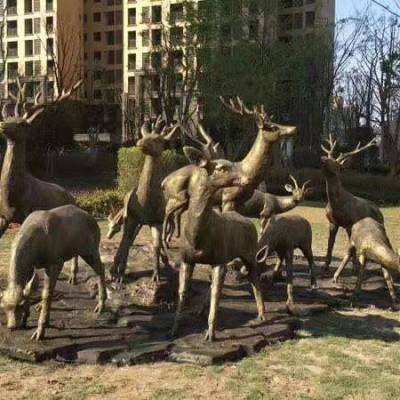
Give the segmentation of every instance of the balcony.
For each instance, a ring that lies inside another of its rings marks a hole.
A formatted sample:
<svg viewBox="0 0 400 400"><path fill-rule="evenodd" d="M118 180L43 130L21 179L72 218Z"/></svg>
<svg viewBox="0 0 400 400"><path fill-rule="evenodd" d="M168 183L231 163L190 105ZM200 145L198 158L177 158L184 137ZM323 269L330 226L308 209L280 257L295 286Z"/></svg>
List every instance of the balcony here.
<svg viewBox="0 0 400 400"><path fill-rule="evenodd" d="M7 16L16 16L17 14L17 7L15 6L10 6L8 7L7 8Z"/></svg>
<svg viewBox="0 0 400 400"><path fill-rule="evenodd" d="M18 57L18 49L16 48L11 48L7 50L7 57Z"/></svg>
<svg viewBox="0 0 400 400"><path fill-rule="evenodd" d="M18 30L15 26L15 28L7 28L7 36L10 37L14 37L18 35Z"/></svg>

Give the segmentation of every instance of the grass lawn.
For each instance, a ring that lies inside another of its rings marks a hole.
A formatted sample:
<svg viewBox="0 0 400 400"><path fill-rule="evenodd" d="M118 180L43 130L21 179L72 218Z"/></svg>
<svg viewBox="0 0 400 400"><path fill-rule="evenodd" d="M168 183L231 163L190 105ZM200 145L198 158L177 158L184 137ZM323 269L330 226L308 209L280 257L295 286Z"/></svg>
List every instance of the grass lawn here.
<svg viewBox="0 0 400 400"><path fill-rule="evenodd" d="M93 366L33 365L26 363L10 361L0 357L0 398L7 399L194 399L202 398L213 399L363 399L400 399L400 314L375 309L347 312L333 312L306 319L299 334L301 339L270 347L255 356L234 364L206 368L168 363L121 368ZM309 219L313 226L315 256L325 255L327 239L327 224L324 214L324 208L318 203L307 203L295 211ZM399 226L400 208L385 208L384 213L388 232L395 248L400 248L400 237ZM13 233L9 232L0 242L0 286L4 288L10 248ZM344 254L346 239L342 231L338 238L334 254L340 257Z"/></svg>

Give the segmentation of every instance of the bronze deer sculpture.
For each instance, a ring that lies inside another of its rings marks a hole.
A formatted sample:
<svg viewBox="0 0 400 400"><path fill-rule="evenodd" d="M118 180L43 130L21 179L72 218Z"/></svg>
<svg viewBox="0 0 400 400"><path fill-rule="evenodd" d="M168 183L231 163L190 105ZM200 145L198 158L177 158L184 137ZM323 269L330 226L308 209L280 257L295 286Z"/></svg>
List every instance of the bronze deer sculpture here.
<svg viewBox="0 0 400 400"><path fill-rule="evenodd" d="M10 117L7 111L7 104L3 106L2 113L3 121L0 122L0 134L4 135L7 141L7 146L0 177L0 238L4 233L11 222L21 224L30 213L37 210L47 210L67 204L75 204L75 199L64 189L57 185L37 179L26 170L26 142L31 132L33 123L48 106L60 104L71 97L82 85L82 81L78 82L67 91L63 90L52 103L40 103L41 95L40 91L35 97L33 106L28 108L26 97L26 84L22 84L19 78L17 79L18 91L17 96L10 95L15 102L14 115ZM70 283L76 283L77 259L74 259L71 270Z"/></svg>
<svg viewBox="0 0 400 400"><path fill-rule="evenodd" d="M361 291L362 279L365 267L368 261L371 261L381 265L383 275L387 285L394 308L398 309L397 297L391 274L392 273L398 274L400 271L400 259L398 254L394 252L392 246L386 233L384 225L372 218L367 217L360 220L353 225L351 230L350 243L347 253L336 273L334 279L335 282L351 257L357 256L360 266L355 291L355 297L358 297Z"/></svg>
<svg viewBox="0 0 400 400"><path fill-rule="evenodd" d="M217 322L218 305L223 284L226 264L236 258L240 258L249 271L249 280L252 285L257 305L259 319L264 319L265 307L260 287L259 276L255 259L257 247L257 233L254 224L248 219L233 211L228 211L221 213L213 208L213 195L219 188L247 184L246 179L228 163L223 160L210 161L204 158L198 167L194 168L190 180L188 191L190 195L188 207L182 217L182 242L179 248L181 260L179 283L179 296L174 325L172 331L173 336L177 333L187 295L188 286L196 263L210 264L213 269L211 291L211 302L208 327L205 339L211 341L215 340L215 333ZM185 150L191 152L190 148Z"/></svg>
<svg viewBox="0 0 400 400"><path fill-rule="evenodd" d="M161 181L163 177L163 172L161 166L161 157L162 153L169 145L176 135L179 126L166 127L161 117L158 118L151 128L148 121L141 127L141 137L137 144L145 155L145 159L144 166L139 179L138 187L127 195L124 202L123 221L123 235L110 272L114 280L122 282L125 272L130 247L134 241L141 226L148 224L151 228L153 239L153 248L154 270L152 278L155 282L159 280L160 257L163 257L165 262L167 262L166 257L162 254L161 237L161 231L164 215L164 209L165 205L161 189Z"/></svg>
<svg viewBox="0 0 400 400"><path fill-rule="evenodd" d="M294 136L297 132L297 128L293 126L288 126L282 125L272 122L263 105L255 106L250 110L238 96L235 100L231 98L228 103L220 96L221 102L227 109L240 116L251 117L255 119L258 130L256 139L248 153L242 161L233 163L235 168L249 183L242 187L228 188L224 189L223 194L223 210L234 210L241 204L250 199L254 191L260 184L264 178L268 161L268 156L272 145L282 139Z"/></svg>
<svg viewBox="0 0 400 400"><path fill-rule="evenodd" d="M333 249L336 237L339 227L343 227L350 238L351 229L354 224L363 218L370 217L383 224L384 220L382 213L374 203L354 195L344 188L341 181L341 171L345 164L353 156L375 145L375 138L363 147L360 142L353 151L345 153L340 153L338 157L334 157L337 142L330 136L326 146L322 146L322 150L327 154L321 158L322 171L324 175L326 183L326 190L328 202L326 208L326 216L329 222L329 236L327 252L325 264L325 268L328 269L331 262Z"/></svg>
<svg viewBox="0 0 400 400"><path fill-rule="evenodd" d="M287 306L289 309L294 305L293 292L293 258L294 250L299 248L307 260L309 265L311 286L314 290L317 286L314 268L314 261L312 249L312 231L310 223L303 217L296 215L280 215L271 217L268 213L265 216L261 214L263 230L258 246L259 250L256 257L257 263L266 263L267 257L276 253L278 257L273 273L272 280L274 279L284 260L287 273Z"/></svg>

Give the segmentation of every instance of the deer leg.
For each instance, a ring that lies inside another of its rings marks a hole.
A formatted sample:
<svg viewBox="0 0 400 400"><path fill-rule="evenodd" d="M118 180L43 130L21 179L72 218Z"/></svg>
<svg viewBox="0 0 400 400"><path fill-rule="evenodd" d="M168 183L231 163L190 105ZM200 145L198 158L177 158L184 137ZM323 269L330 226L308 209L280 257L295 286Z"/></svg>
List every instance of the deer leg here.
<svg viewBox="0 0 400 400"><path fill-rule="evenodd" d="M307 249L302 250L303 253L308 262L309 266L310 278L310 285L311 289L317 289L318 286L317 283L315 272L314 260L313 253L311 248L307 248Z"/></svg>
<svg viewBox="0 0 400 400"><path fill-rule="evenodd" d="M35 340L38 341L43 339L45 334L45 330L49 322L50 308L54 290L60 273L63 267L62 262L61 264L51 265L45 270L44 280L44 284L42 292L42 304L37 329L31 337L31 340Z"/></svg>
<svg viewBox="0 0 400 400"><path fill-rule="evenodd" d="M178 302L175 318L171 334L172 337L176 336L182 316L183 309L186 303L188 291L188 287L190 282L191 277L193 273L194 265L182 262L180 268L179 279Z"/></svg>
<svg viewBox="0 0 400 400"><path fill-rule="evenodd" d="M70 274L68 282L72 285L76 285L77 283L78 264L78 258L76 255L71 261L71 267Z"/></svg>
<svg viewBox="0 0 400 400"><path fill-rule="evenodd" d="M10 223L10 222L3 217L0 217L0 238L2 237L8 228Z"/></svg>
<svg viewBox="0 0 400 400"><path fill-rule="evenodd" d="M283 261L283 259L279 256L278 255L278 259L275 265L272 275L271 284L272 284L272 286L277 278L282 276L281 273L281 268Z"/></svg>
<svg viewBox="0 0 400 400"><path fill-rule="evenodd" d="M151 227L151 231L153 242L152 248L154 267L154 271L152 277L152 281L155 282L159 282L160 280L160 267L161 245L161 227L159 226L153 226Z"/></svg>
<svg viewBox="0 0 400 400"><path fill-rule="evenodd" d="M359 268L357 281L354 294L354 298L357 299L359 298L362 286L363 275L366 263L366 257L363 255L361 255L359 260L360 262L360 268Z"/></svg>
<svg viewBox="0 0 400 400"><path fill-rule="evenodd" d="M385 281L388 288L391 299L393 304L396 304L397 302L397 297L396 292L391 274L389 272L386 268L382 267L382 270Z"/></svg>
<svg viewBox="0 0 400 400"><path fill-rule="evenodd" d="M123 234L116 256L115 256L113 265L110 272L113 280L122 283L124 276L128 257L130 248L136 237L138 233L138 228L137 230L139 224L137 220L128 217L125 221L123 228Z"/></svg>
<svg viewBox="0 0 400 400"><path fill-rule="evenodd" d="M293 296L293 251L288 251L285 257L285 262L287 274L287 298L286 305L289 310L293 307L294 303Z"/></svg>
<svg viewBox="0 0 400 400"><path fill-rule="evenodd" d="M348 263L351 257L354 260L356 258L356 254L355 253L354 248L350 247L347 252L341 263L337 269L334 275L333 279L333 283L336 284L338 280L339 277Z"/></svg>
<svg viewBox="0 0 400 400"><path fill-rule="evenodd" d="M263 296L261 289L260 278L258 269L258 265L252 262L242 259L242 260L246 267L248 271L248 276L247 274L248 279L251 284L256 302L258 313L258 319L264 322L265 318L265 306Z"/></svg>
<svg viewBox="0 0 400 400"><path fill-rule="evenodd" d="M98 289L98 303L93 312L99 314L103 312L105 308L105 304L107 297L105 281L105 271L104 266L101 260L100 255L96 249L91 255L85 256L81 256L85 261L93 270L97 276L98 282L97 281Z"/></svg>
<svg viewBox="0 0 400 400"><path fill-rule="evenodd" d="M330 223L329 226L329 235L327 252L325 264L325 270L328 271L331 262L333 249L337 233L339 228L337 225Z"/></svg>
<svg viewBox="0 0 400 400"><path fill-rule="evenodd" d="M221 295L225 273L224 274L225 265L219 265L214 267L212 272L211 295L210 308L209 313L208 324L208 328L207 332L205 336L205 340L210 342L215 340L215 332L217 323L218 313L218 307Z"/></svg>

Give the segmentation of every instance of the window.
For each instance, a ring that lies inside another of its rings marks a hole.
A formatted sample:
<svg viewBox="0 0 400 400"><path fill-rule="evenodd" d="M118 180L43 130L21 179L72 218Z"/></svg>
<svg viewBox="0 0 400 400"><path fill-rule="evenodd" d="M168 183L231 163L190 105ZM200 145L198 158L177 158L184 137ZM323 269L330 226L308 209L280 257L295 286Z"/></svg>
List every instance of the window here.
<svg viewBox="0 0 400 400"><path fill-rule="evenodd" d="M31 19L26 19L25 22L25 35L29 35L33 34L33 20Z"/></svg>
<svg viewBox="0 0 400 400"><path fill-rule="evenodd" d="M303 29L303 14L301 13L298 13L294 14L294 20L293 25L294 29Z"/></svg>
<svg viewBox="0 0 400 400"><path fill-rule="evenodd" d="M123 32L121 30L117 30L119 31L116 31L116 37L115 39L117 44L121 44L123 41Z"/></svg>
<svg viewBox="0 0 400 400"><path fill-rule="evenodd" d="M144 32L143 30L141 34L142 38L142 46L145 47L149 46L150 43L149 32L150 31L146 30Z"/></svg>
<svg viewBox="0 0 400 400"><path fill-rule="evenodd" d="M46 0L46 11L53 11L53 0Z"/></svg>
<svg viewBox="0 0 400 400"><path fill-rule="evenodd" d="M102 94L101 90L97 89L95 90L94 91L94 99L97 99L98 100L102 98Z"/></svg>
<svg viewBox="0 0 400 400"><path fill-rule="evenodd" d="M107 45L114 45L115 43L115 38L114 31L110 31L106 33L107 43Z"/></svg>
<svg viewBox="0 0 400 400"><path fill-rule="evenodd" d="M32 77L34 73L34 65L33 61L27 61L29 62L25 62L25 76L30 77Z"/></svg>
<svg viewBox="0 0 400 400"><path fill-rule="evenodd" d="M100 70L95 70L93 73L93 79L96 80L101 80L102 78L102 71Z"/></svg>
<svg viewBox="0 0 400 400"><path fill-rule="evenodd" d="M33 56L33 50L34 52L33 44L33 40L26 40L25 43L25 56Z"/></svg>
<svg viewBox="0 0 400 400"><path fill-rule="evenodd" d="M141 17L141 21L143 24L147 24L150 23L150 8L148 7L142 7Z"/></svg>
<svg viewBox="0 0 400 400"><path fill-rule="evenodd" d="M143 53L142 56L142 64L143 68L149 68L151 65L151 60L150 53Z"/></svg>
<svg viewBox="0 0 400 400"><path fill-rule="evenodd" d="M8 64L7 62L8 79L13 79L17 77L18 73L18 63L16 62L9 62Z"/></svg>
<svg viewBox="0 0 400 400"><path fill-rule="evenodd" d="M115 12L107 12L106 15L106 23L109 27L110 26L115 24L114 13Z"/></svg>
<svg viewBox="0 0 400 400"><path fill-rule="evenodd" d="M182 44L183 40L183 27L174 27L170 29L171 39L172 43L176 45L181 44Z"/></svg>
<svg viewBox="0 0 400 400"><path fill-rule="evenodd" d="M306 27L313 27L315 22L315 12L311 11L312 12L306 12Z"/></svg>
<svg viewBox="0 0 400 400"><path fill-rule="evenodd" d="M53 22L53 18L52 16L48 16L47 18L46 16L46 32L50 33L53 32L54 28Z"/></svg>
<svg viewBox="0 0 400 400"><path fill-rule="evenodd" d="M34 75L36 76L40 76L41 74L41 62L39 61L35 61L34 64Z"/></svg>
<svg viewBox="0 0 400 400"><path fill-rule="evenodd" d="M101 13L99 12L97 12L93 14L93 21L96 22L101 22Z"/></svg>
<svg viewBox="0 0 400 400"><path fill-rule="evenodd" d="M15 20L13 21L7 21L7 35L8 37L17 36L18 34L18 28L17 21Z"/></svg>
<svg viewBox="0 0 400 400"><path fill-rule="evenodd" d="M159 29L154 29L156 30L152 30L152 45L155 46L160 46L161 44L161 37L162 39L161 30Z"/></svg>
<svg viewBox="0 0 400 400"><path fill-rule="evenodd" d="M97 42L100 42L101 40L101 32L94 32L93 35L93 40Z"/></svg>
<svg viewBox="0 0 400 400"><path fill-rule="evenodd" d="M161 6L153 6L152 9L152 23L161 23L162 17L162 11Z"/></svg>
<svg viewBox="0 0 400 400"><path fill-rule="evenodd" d="M129 32L128 33L128 48L133 49L131 48L136 48L136 31L131 31Z"/></svg>
<svg viewBox="0 0 400 400"><path fill-rule="evenodd" d="M40 18L35 18L34 21L34 32L35 34L39 34L41 30L40 25L41 27L41 22Z"/></svg>
<svg viewBox="0 0 400 400"><path fill-rule="evenodd" d="M135 25L136 23L136 9L134 8L129 8L128 11L128 25Z"/></svg>
<svg viewBox="0 0 400 400"><path fill-rule="evenodd" d="M33 5L32 0L25 0L24 4L24 8L25 14L30 13L32 13L33 9Z"/></svg>
<svg viewBox="0 0 400 400"><path fill-rule="evenodd" d="M16 15L17 13L17 0L8 0L7 3L7 13L9 16L12 15Z"/></svg>
<svg viewBox="0 0 400 400"><path fill-rule="evenodd" d="M128 80L128 94L135 94L135 77L129 77Z"/></svg>
<svg viewBox="0 0 400 400"><path fill-rule="evenodd" d="M107 63L108 65L112 65L115 64L115 52L112 50L111 50L107 52Z"/></svg>
<svg viewBox="0 0 400 400"><path fill-rule="evenodd" d="M54 60L47 60L47 74L49 75L53 75L54 73Z"/></svg>
<svg viewBox="0 0 400 400"><path fill-rule="evenodd" d="M122 11L116 11L115 14L115 20L117 25L122 25L123 19L123 15Z"/></svg>
<svg viewBox="0 0 400 400"><path fill-rule="evenodd" d="M123 62L123 55L122 50L118 50L115 52L116 56L116 64L121 65Z"/></svg>
<svg viewBox="0 0 400 400"><path fill-rule="evenodd" d="M101 61L101 52L99 51L95 51L94 54L94 61Z"/></svg>
<svg viewBox="0 0 400 400"><path fill-rule="evenodd" d="M40 6L41 0L34 0L34 12L39 12L41 11L41 7Z"/></svg>
<svg viewBox="0 0 400 400"><path fill-rule="evenodd" d="M280 29L284 31L287 30L291 30L292 28L292 15L290 14L284 14L286 15L281 15L279 18L279 25Z"/></svg>
<svg viewBox="0 0 400 400"><path fill-rule="evenodd" d="M170 23L173 24L182 20L183 18L183 4L172 4L170 7Z"/></svg>
<svg viewBox="0 0 400 400"><path fill-rule="evenodd" d="M35 39L34 42L34 54L36 55L40 55L41 53L41 40L39 39Z"/></svg>
<svg viewBox="0 0 400 400"><path fill-rule="evenodd" d="M18 55L18 42L8 42L7 47L7 56L10 57L17 57Z"/></svg>
<svg viewBox="0 0 400 400"><path fill-rule="evenodd" d="M128 57L128 70L130 70L131 71L136 69L136 54L129 54Z"/></svg>
<svg viewBox="0 0 400 400"><path fill-rule="evenodd" d="M54 42L52 38L49 38L46 40L46 44L47 54L53 54L54 50Z"/></svg>

